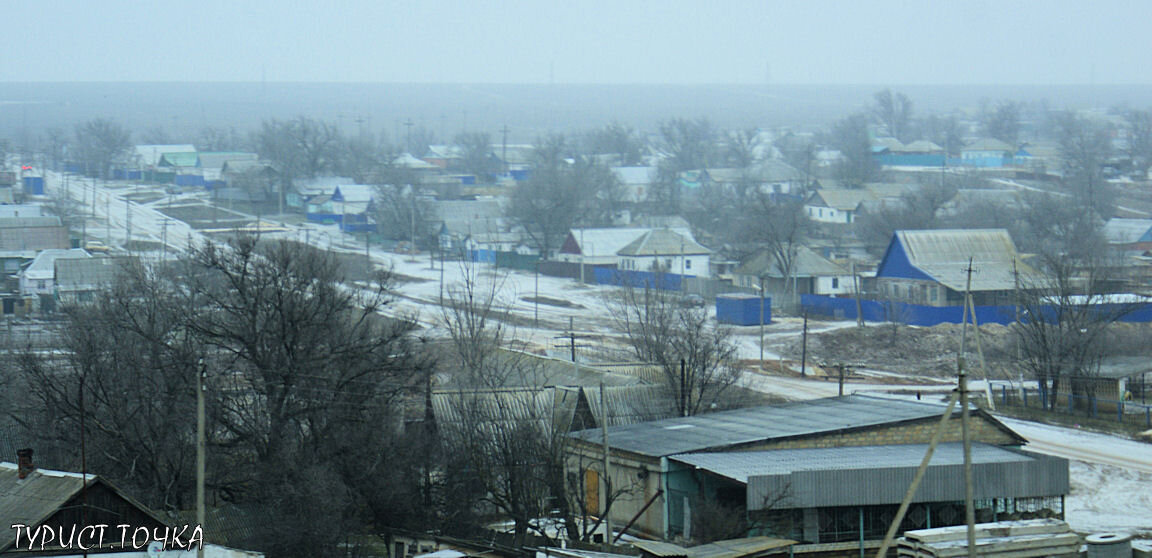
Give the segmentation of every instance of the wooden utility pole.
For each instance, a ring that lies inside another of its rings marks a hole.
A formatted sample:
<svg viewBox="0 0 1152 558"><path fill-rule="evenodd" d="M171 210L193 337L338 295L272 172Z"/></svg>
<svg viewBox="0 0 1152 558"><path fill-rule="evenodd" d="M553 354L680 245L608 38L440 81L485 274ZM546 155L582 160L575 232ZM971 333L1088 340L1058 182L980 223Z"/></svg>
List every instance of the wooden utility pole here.
<svg viewBox="0 0 1152 558"><path fill-rule="evenodd" d="M801 370L801 376L806 377L806 357L807 335L807 322L808 316L806 311L803 317L804 319L802 333L802 347ZM841 388L841 396L842 394L842 386Z"/></svg>
<svg viewBox="0 0 1152 558"><path fill-rule="evenodd" d="M604 497L603 520L605 528L605 534L603 544L603 548L604 552L609 552L612 545L612 532L611 521L608 514L611 495L610 466L608 435L607 422L608 424L608 408L606 402L605 387L602 381L600 387L601 420L603 449L604 489Z"/></svg>
<svg viewBox="0 0 1152 558"><path fill-rule="evenodd" d="M206 387L204 382L207 371L202 360L196 370L197 378L196 384L197 398L197 433L196 456L196 514L197 524L203 528L206 519L205 506L206 443L205 392ZM197 551L197 558L204 558L203 544L200 544Z"/></svg>
<svg viewBox="0 0 1152 558"><path fill-rule="evenodd" d="M764 370L764 328L765 306L765 278L762 274L760 277L760 287L759 291L760 297L759 320L759 344L760 348L759 361L760 368Z"/></svg>
<svg viewBox="0 0 1152 558"><path fill-rule="evenodd" d="M856 312L857 318L857 327L864 327L864 321L862 313L862 308L861 295L859 285L858 276L856 272L855 262L851 262L851 271L853 283L853 289L855 297Z"/></svg>
<svg viewBox="0 0 1152 558"><path fill-rule="evenodd" d="M838 396L844 396L844 373L845 365L842 363L838 363L836 366L838 370Z"/></svg>
<svg viewBox="0 0 1152 558"><path fill-rule="evenodd" d="M967 554L969 558L976 558L974 492L971 458L970 413L968 391L968 382L964 356L965 348L967 324L967 311L969 307L971 278L973 270L971 257L967 269L967 275L965 291L964 314L962 321L961 343L957 361L958 371L958 387L961 410L961 421L963 456L963 470L965 485L965 515L967 530Z"/></svg>

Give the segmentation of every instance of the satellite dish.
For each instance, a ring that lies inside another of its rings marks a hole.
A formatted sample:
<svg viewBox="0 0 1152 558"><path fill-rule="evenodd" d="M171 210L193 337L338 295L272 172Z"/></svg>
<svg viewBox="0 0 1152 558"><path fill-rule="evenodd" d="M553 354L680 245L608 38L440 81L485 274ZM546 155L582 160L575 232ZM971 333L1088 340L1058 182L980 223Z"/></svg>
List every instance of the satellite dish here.
<svg viewBox="0 0 1152 558"><path fill-rule="evenodd" d="M163 556L164 550L164 546L162 542L158 541L153 541L148 544L147 549L147 554L149 558L159 558Z"/></svg>

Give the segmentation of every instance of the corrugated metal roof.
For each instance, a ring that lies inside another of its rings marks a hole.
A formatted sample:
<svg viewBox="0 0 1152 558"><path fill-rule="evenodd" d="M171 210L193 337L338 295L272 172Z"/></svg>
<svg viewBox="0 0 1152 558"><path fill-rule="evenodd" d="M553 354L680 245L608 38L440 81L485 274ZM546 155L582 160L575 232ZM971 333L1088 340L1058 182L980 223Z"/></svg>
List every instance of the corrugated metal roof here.
<svg viewBox="0 0 1152 558"><path fill-rule="evenodd" d="M756 451L738 451L718 453L692 453L670 456L675 460L746 484L752 476L787 474L796 471L841 470L893 467L919 466L927 450L927 444L909 444L905 445L888 445ZM989 444L975 443L971 445L973 463L1000 463L1033 461L1032 457ZM963 464L962 443L940 443L933 455L931 466Z"/></svg>
<svg viewBox="0 0 1152 558"><path fill-rule="evenodd" d="M797 277L809 277L848 276L849 272L840 266L821 256L807 247L801 246L797 248L793 264L793 274ZM783 278L784 274L775 258L767 251L762 251L733 271L738 275L752 275L758 277L763 276L777 278Z"/></svg>
<svg viewBox="0 0 1152 558"><path fill-rule="evenodd" d="M56 287L59 291L64 292L101 289L112 284L123 270L128 259L117 257L102 257L85 259L64 259L55 261Z"/></svg>
<svg viewBox="0 0 1152 558"><path fill-rule="evenodd" d="M8 528L9 524L37 525L47 519L70 499L79 492L83 484L80 474L37 469L28 475L27 479L19 480L17 465L4 461L0 466L0 518L3 518L4 528L0 528L0 551L4 551L14 543L17 530ZM88 478L88 486L92 486L98 478L91 474Z"/></svg>
<svg viewBox="0 0 1152 558"><path fill-rule="evenodd" d="M223 168L226 163L231 163L248 162L254 164L258 163L258 154L250 152L201 152L199 158L201 167L207 170L219 170Z"/></svg>
<svg viewBox="0 0 1152 558"><path fill-rule="evenodd" d="M644 552L660 558L667 558L686 557L688 554L688 549L673 543L658 541L636 541L631 544Z"/></svg>
<svg viewBox="0 0 1152 558"><path fill-rule="evenodd" d="M963 147L962 151L989 151L1012 152L1016 151L1014 147L1000 140L993 138L982 138L974 141Z"/></svg>
<svg viewBox="0 0 1152 558"><path fill-rule="evenodd" d="M170 153L164 153L160 159L159 166L181 167L190 168L199 166L199 158L197 152L193 151L192 152Z"/></svg>
<svg viewBox="0 0 1152 558"><path fill-rule="evenodd" d="M821 201L823 206L832 208L843 211L853 211L857 209L861 203L877 199L877 197L872 191L864 189L844 189L838 190L822 189L813 193L807 202L807 205L820 206Z"/></svg>
<svg viewBox="0 0 1152 558"><path fill-rule="evenodd" d="M621 249L616 253L621 256L654 256L677 255L690 255L711 254L710 250L699 244L690 237L670 229L654 229L647 232Z"/></svg>
<svg viewBox="0 0 1152 558"><path fill-rule="evenodd" d="M752 165L749 170L750 174L757 179L764 182L786 182L800 180L803 178L803 174L798 170L785 162L778 159L765 159Z"/></svg>
<svg viewBox="0 0 1152 558"><path fill-rule="evenodd" d="M677 416L675 396L665 385L633 385L629 386L608 386L604 388L604 398L606 405L602 405L598 387L584 386L583 391L596 424L603 424L604 417L603 406L608 408L607 421L608 426L631 424L639 422L665 419Z"/></svg>
<svg viewBox="0 0 1152 558"><path fill-rule="evenodd" d="M943 148L933 142L926 140L917 140L905 145L898 149L893 149L893 151L912 153L926 153L939 152L943 151Z"/></svg>
<svg viewBox="0 0 1152 558"><path fill-rule="evenodd" d="M580 249L580 253L589 258L598 257L614 257L621 249L630 244L650 230L646 228L587 228L583 229L572 229L568 232Z"/></svg>
<svg viewBox="0 0 1152 558"><path fill-rule="evenodd" d="M154 166L158 164L162 156L167 153L196 152L195 146L190 144L153 144L151 145L135 145L135 151L136 155L139 159L140 164L146 166Z"/></svg>
<svg viewBox="0 0 1152 558"><path fill-rule="evenodd" d="M770 537L747 537L749 538L734 539L719 541L689 548L687 558L740 558L760 554L771 550L783 548L796 544L797 541Z"/></svg>
<svg viewBox="0 0 1152 558"><path fill-rule="evenodd" d="M38 525L49 518L81 491L85 483L80 473L58 471L36 468L24 479L18 479L18 465L8 462L0 462L0 521L4 521L4 527L0 529L0 554L9 549L15 541L17 530L8 528L10 524ZM91 487L98 483L106 486L145 515L150 517L160 524L167 524L153 512L121 492L114 486L98 476L88 474L86 486Z"/></svg>
<svg viewBox="0 0 1152 558"><path fill-rule="evenodd" d="M1152 219L1134 219L1112 218L1104 225L1102 232L1109 243L1126 244L1144 241L1152 241Z"/></svg>
<svg viewBox="0 0 1152 558"><path fill-rule="evenodd" d="M1034 271L1020 260L1011 237L1005 229L973 229L969 230L908 230L896 231L895 235L899 239L911 264L952 290L963 292L966 287L968 262L971 258L973 269L971 291L1010 290L1016 287L1015 271L1024 276Z"/></svg>
<svg viewBox="0 0 1152 558"><path fill-rule="evenodd" d="M535 421L546 431L554 429L565 432L571 424L579 396L577 389L559 387L479 390L458 390L433 392L431 396L432 408L438 424L442 426L462 424L467 420L470 427L476 420L487 424L478 424L482 429L499 428L525 421Z"/></svg>
<svg viewBox="0 0 1152 558"><path fill-rule="evenodd" d="M90 254L82 249L48 249L40 252L28 267L22 270L19 274L29 279L52 279L55 275L55 264L59 260L91 258Z"/></svg>
<svg viewBox="0 0 1152 558"><path fill-rule="evenodd" d="M803 436L940 416L943 411L943 405L853 395L772 406L765 406L614 427L609 428L610 445L614 448L632 453L657 457L713 449L720 449L763 441ZM578 438L597 442L601 434L597 429L572 434Z"/></svg>

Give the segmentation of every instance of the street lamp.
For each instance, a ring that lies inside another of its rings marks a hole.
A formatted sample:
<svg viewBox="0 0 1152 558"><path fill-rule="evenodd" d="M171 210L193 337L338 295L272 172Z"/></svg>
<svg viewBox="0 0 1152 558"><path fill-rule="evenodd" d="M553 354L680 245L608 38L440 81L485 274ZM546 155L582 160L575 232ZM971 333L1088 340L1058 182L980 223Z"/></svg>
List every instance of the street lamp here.
<svg viewBox="0 0 1152 558"><path fill-rule="evenodd" d="M759 357L761 370L764 366L764 316L765 296L764 277L762 274L759 278L759 285L753 285L752 288L756 289L759 293L760 298L759 317L759 342L760 352Z"/></svg>

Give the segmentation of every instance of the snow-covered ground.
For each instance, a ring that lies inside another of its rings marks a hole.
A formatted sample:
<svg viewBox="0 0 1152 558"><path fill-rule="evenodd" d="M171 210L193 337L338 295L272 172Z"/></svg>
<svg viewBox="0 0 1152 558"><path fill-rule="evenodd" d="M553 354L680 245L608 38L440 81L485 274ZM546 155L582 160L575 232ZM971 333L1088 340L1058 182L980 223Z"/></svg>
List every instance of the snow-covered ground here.
<svg viewBox="0 0 1152 558"><path fill-rule="evenodd" d="M605 300L612 287L581 284L574 280L512 270L493 270L487 266L469 268L460 262L432 263L427 255L413 257L371 248L372 262L417 280L400 284L396 311L416 316L422 324L434 328L438 321L440 296L471 272L501 285L500 299L516 319L515 337L545 347L551 347L558 333L567 330L570 318L578 332L613 337L611 310ZM1152 445L1100 434L1004 418L1000 419L1031 441L1028 449L1071 459L1072 493L1067 500L1068 519L1077 530L1086 531L1118 530L1152 535ZM163 237L174 252L205 237L185 223L164 216L156 206L168 199L150 204L125 203L123 196L133 191L126 184L114 185L70 177L67 191L73 199L87 205L95 216L87 225L93 239L103 239L106 231L109 244L121 244L127 235L127 215L131 213L132 239L160 242ZM836 380L774 376L748 372L742 380L744 387L797 400L834 396L839 392ZM364 243L332 226L306 224L282 235L310 242L322 248L364 255ZM914 385L846 382L844 393L880 393L899 391L912 398L919 391L925 400L941 400L953 387L952 383L927 379ZM754 360L760 356L759 327L734 328L740 358ZM782 318L765 328L765 339L800 335L800 319ZM47 172L46 187L50 194L64 193L61 175ZM810 323L810 333L854 326L854 322ZM576 306L565 307L525 301L536 294L562 300ZM883 376L891 374L884 371L866 371L866 375ZM778 360L780 356L766 350L765 359ZM973 381L972 390L984 390L981 382Z"/></svg>

